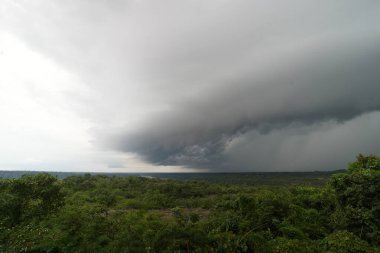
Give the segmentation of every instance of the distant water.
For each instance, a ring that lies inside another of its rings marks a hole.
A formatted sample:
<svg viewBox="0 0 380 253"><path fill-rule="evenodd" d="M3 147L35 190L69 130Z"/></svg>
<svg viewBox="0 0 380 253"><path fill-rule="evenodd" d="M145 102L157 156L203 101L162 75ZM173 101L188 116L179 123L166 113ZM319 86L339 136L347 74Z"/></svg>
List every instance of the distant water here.
<svg viewBox="0 0 380 253"><path fill-rule="evenodd" d="M92 176L100 175L104 176L119 177L137 176L149 178L171 179L180 180L203 181L218 183L237 184L260 185L287 185L292 184L315 185L323 185L331 175L343 171L317 172L255 172L233 173L96 173L74 172L50 172L28 171L0 171L0 178L5 178L9 179L14 178L18 178L26 174L31 175L41 173L48 173L60 179L63 179L70 176L82 176L89 173Z"/></svg>

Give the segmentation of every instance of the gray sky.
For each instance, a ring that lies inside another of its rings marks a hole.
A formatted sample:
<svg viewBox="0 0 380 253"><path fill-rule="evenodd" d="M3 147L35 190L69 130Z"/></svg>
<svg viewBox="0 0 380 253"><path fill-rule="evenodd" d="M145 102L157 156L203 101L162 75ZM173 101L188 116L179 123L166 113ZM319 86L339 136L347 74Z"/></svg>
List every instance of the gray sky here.
<svg viewBox="0 0 380 253"><path fill-rule="evenodd" d="M43 0L26 1L18 0L3 0L0 7L0 169L19 169L107 171L296 171L341 169L359 153L380 154L380 2L376 0L351 1L343 0L328 1L290 0L284 1L260 0L164 0L160 1L146 0L71 0L65 1Z"/></svg>

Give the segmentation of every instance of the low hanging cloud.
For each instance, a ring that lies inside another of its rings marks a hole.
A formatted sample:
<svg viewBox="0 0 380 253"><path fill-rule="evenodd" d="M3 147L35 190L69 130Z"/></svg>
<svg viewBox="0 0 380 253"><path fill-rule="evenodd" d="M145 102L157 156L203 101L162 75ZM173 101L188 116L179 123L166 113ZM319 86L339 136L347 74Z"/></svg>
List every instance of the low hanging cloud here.
<svg viewBox="0 0 380 253"><path fill-rule="evenodd" d="M376 1L286 1L173 1L102 1L48 2L40 1L7 8L7 15L3 20L7 29L84 80L93 92L72 94L78 105L75 109L84 117L91 119L98 126L93 131L96 145L109 149L136 154L149 163L161 165L178 165L214 171L317 170L341 169L358 152L380 153L379 135L380 85L380 3ZM27 20L32 20L33 24L24 26Z"/></svg>

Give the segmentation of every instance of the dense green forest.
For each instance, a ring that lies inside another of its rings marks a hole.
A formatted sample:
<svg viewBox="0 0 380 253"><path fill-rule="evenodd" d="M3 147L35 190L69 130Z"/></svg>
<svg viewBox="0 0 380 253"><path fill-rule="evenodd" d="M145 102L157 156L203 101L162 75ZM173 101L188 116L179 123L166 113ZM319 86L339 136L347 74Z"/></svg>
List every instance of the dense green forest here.
<svg viewBox="0 0 380 253"><path fill-rule="evenodd" d="M0 180L0 252L179 252L356 252L380 252L380 157L368 156L359 155L346 171L331 176L324 186L293 185L262 186L243 184L224 184L196 181L167 180L141 177L114 177L85 175L68 177L62 180L48 174L27 175L20 178Z"/></svg>

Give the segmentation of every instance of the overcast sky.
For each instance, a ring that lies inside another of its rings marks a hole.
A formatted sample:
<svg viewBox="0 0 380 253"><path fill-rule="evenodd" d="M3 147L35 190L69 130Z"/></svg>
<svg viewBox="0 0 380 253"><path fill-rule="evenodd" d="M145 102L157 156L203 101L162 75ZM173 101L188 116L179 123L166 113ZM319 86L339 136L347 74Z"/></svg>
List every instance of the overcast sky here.
<svg viewBox="0 0 380 253"><path fill-rule="evenodd" d="M380 0L289 0L283 1L261 0L66 0L1 0L0 5L0 169L29 170L152 172L199 171L303 171L343 169L359 153L380 155Z"/></svg>

